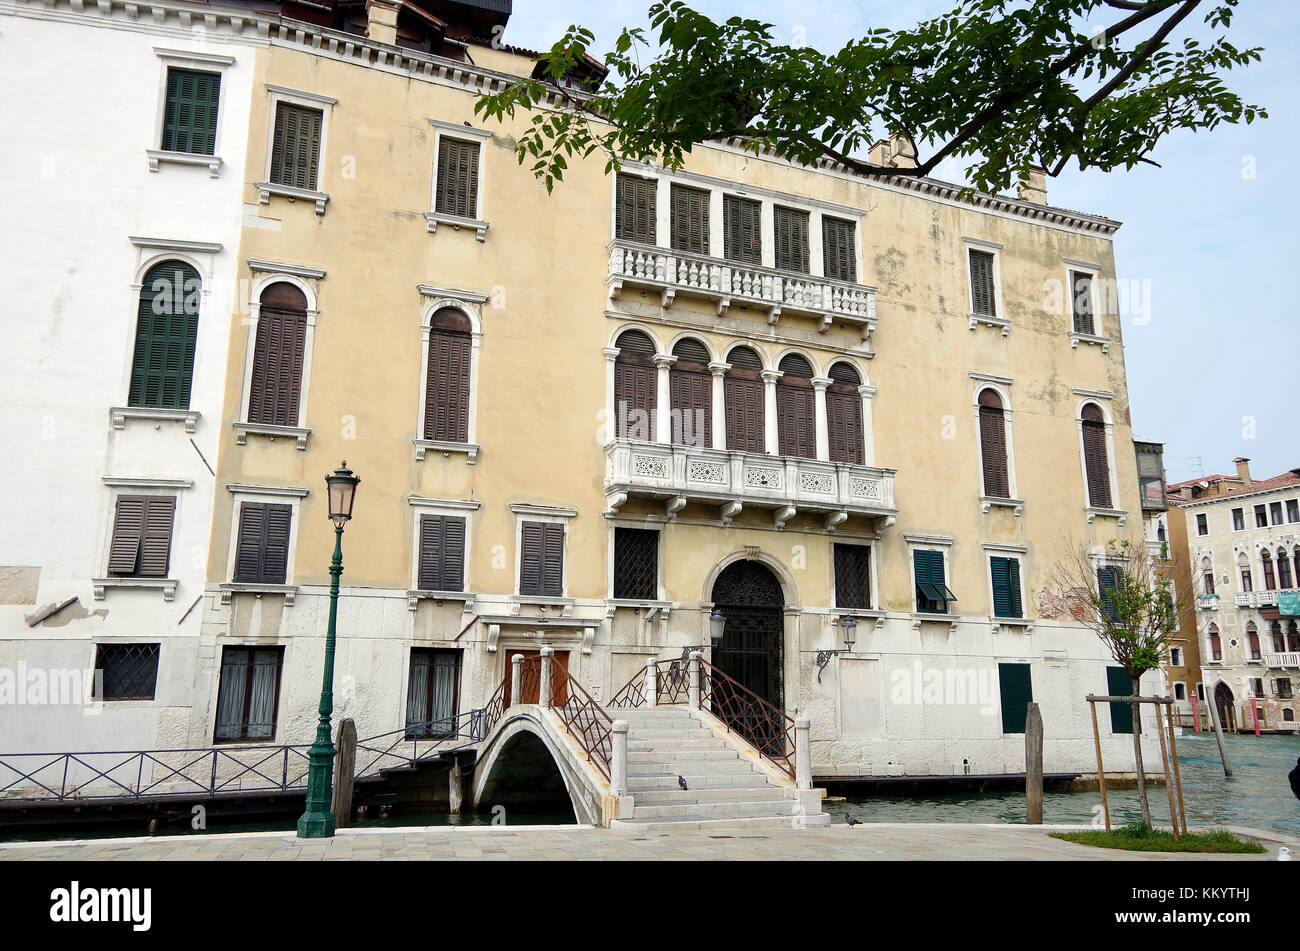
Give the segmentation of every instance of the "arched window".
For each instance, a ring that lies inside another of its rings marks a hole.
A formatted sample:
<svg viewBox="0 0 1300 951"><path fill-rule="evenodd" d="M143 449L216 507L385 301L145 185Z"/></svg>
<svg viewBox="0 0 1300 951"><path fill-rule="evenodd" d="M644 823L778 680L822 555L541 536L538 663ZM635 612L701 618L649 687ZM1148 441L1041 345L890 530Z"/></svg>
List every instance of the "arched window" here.
<svg viewBox="0 0 1300 951"><path fill-rule="evenodd" d="M1289 708L1282 708L1282 719L1286 722L1293 722L1295 719L1295 715L1293 710Z"/></svg>
<svg viewBox="0 0 1300 951"><path fill-rule="evenodd" d="M846 362L837 362L830 367L828 375L831 381L826 390L826 404L829 450L829 458L833 461L857 464L865 464L863 412L862 397L857 388L861 385L861 378L856 369Z"/></svg>
<svg viewBox="0 0 1300 951"><path fill-rule="evenodd" d="M1287 552L1283 549L1279 549L1277 553L1278 582L1281 589L1288 589L1293 586L1292 579L1291 564L1288 558Z"/></svg>
<svg viewBox="0 0 1300 951"><path fill-rule="evenodd" d="M1288 650L1294 652L1300 652L1300 627L1297 626L1297 622L1293 620L1288 622L1287 634L1288 646Z"/></svg>
<svg viewBox="0 0 1300 951"><path fill-rule="evenodd" d="M184 409L189 407L199 308L201 297L201 281L195 268L183 261L169 260L155 265L145 274L140 292L136 335L128 400L129 406Z"/></svg>
<svg viewBox="0 0 1300 951"><path fill-rule="evenodd" d="M1212 660L1222 660L1222 648L1220 636L1216 628L1212 626L1209 630L1208 635Z"/></svg>
<svg viewBox="0 0 1300 951"><path fill-rule="evenodd" d="M1298 547L1294 550L1292 559L1293 563L1295 580L1297 587L1300 587L1300 547Z"/></svg>
<svg viewBox="0 0 1300 951"><path fill-rule="evenodd" d="M1240 553L1238 557L1238 564L1241 580L1241 588L1243 592L1249 592L1253 590L1253 585L1252 574L1247 557L1245 553Z"/></svg>
<svg viewBox="0 0 1300 951"><path fill-rule="evenodd" d="M307 327L307 299L299 288L287 282L277 282L268 286L261 294L249 397L248 422L287 426L298 426L300 397Z"/></svg>
<svg viewBox="0 0 1300 951"><path fill-rule="evenodd" d="M1260 659L1262 655L1259 635L1254 622L1248 622L1246 631L1251 659Z"/></svg>
<svg viewBox="0 0 1300 951"><path fill-rule="evenodd" d="M780 361L778 369L784 374L776 382L776 394L779 452L784 455L812 458L816 457L816 434L814 393L811 382L812 369L807 360L798 354L789 354Z"/></svg>
<svg viewBox="0 0 1300 951"><path fill-rule="evenodd" d="M995 498L1010 498L1010 493L1005 421L1002 399L994 389L985 388L978 395L979 434L982 465L984 495Z"/></svg>
<svg viewBox="0 0 1300 951"><path fill-rule="evenodd" d="M704 344L692 338L683 338L673 348L673 355L677 357L670 370L671 438L673 443L703 448L711 446L712 418L712 377L708 367L710 355Z"/></svg>
<svg viewBox="0 0 1300 951"><path fill-rule="evenodd" d="M764 386L761 376L762 363L757 354L746 346L737 346L730 351L726 360L732 367L725 374L725 393L727 449L761 452L765 450L764 425L765 415Z"/></svg>
<svg viewBox="0 0 1300 951"><path fill-rule="evenodd" d="M464 313L455 308L446 307L435 311L430 320L430 328L423 428L425 439L461 443L468 442L469 416L470 370L472 347L472 325Z"/></svg>
<svg viewBox="0 0 1300 951"><path fill-rule="evenodd" d="M1166 530L1163 522L1157 524L1157 541L1163 542L1167 540Z"/></svg>
<svg viewBox="0 0 1300 951"><path fill-rule="evenodd" d="M615 361L614 406L617 422L618 437L650 441L654 439L654 421L657 392L657 371L654 361L655 345L645 333L635 330L628 330L619 335L614 345L620 350Z"/></svg>
<svg viewBox="0 0 1300 951"><path fill-rule="evenodd" d="M1103 414L1097 404L1087 403L1081 412L1084 462L1087 481L1089 503L1092 508L1112 508L1108 457L1106 445L1106 428Z"/></svg>
<svg viewBox="0 0 1300 951"><path fill-rule="evenodd" d="M1265 590L1271 591L1276 589L1276 582L1271 553L1266 550L1261 553L1261 558L1263 565L1265 585Z"/></svg>
<svg viewBox="0 0 1300 951"><path fill-rule="evenodd" d="M1273 645L1274 652L1282 652L1286 650L1286 641L1284 637L1281 625L1279 621L1275 620L1270 623L1270 634Z"/></svg>

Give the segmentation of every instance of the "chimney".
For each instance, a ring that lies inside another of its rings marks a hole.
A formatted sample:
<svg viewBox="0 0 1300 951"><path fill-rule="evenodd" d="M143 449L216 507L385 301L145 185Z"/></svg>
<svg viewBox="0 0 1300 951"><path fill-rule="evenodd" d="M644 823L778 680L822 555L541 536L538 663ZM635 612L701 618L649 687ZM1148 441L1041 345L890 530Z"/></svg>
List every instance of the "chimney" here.
<svg viewBox="0 0 1300 951"><path fill-rule="evenodd" d="M1043 205L1047 204L1046 170L1037 166L1031 166L1028 177L1020 182L1017 196L1019 200Z"/></svg>
<svg viewBox="0 0 1300 951"><path fill-rule="evenodd" d="M911 143L906 137L898 134L892 134L889 139L881 139L872 144L869 151L869 160L872 164L888 166L898 168L915 168L917 164L916 152Z"/></svg>
<svg viewBox="0 0 1300 951"><path fill-rule="evenodd" d="M1238 480L1242 482L1245 486L1250 486L1252 483L1249 467L1249 458L1243 457L1238 457L1233 460L1236 466Z"/></svg>
<svg viewBox="0 0 1300 951"><path fill-rule="evenodd" d="M397 22L400 0L366 0L367 22L367 37L374 42L395 46L397 41Z"/></svg>

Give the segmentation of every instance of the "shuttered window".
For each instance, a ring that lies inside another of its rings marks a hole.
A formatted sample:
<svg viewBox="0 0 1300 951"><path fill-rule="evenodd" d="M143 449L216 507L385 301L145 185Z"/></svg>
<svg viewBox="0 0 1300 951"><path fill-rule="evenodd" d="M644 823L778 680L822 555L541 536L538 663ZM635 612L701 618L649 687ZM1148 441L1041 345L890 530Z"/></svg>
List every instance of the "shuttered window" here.
<svg viewBox="0 0 1300 951"><path fill-rule="evenodd" d="M827 387L826 398L829 451L829 460L861 465L865 463L864 440L864 427L862 397L858 390L862 380L855 369L846 363L841 362L832 365L828 374L832 382Z"/></svg>
<svg viewBox="0 0 1300 951"><path fill-rule="evenodd" d="M1120 620L1118 609L1115 600L1115 594L1120 589L1121 577L1120 569L1115 566L1102 566L1097 569L1098 592L1101 603L1101 614L1112 623L1116 623Z"/></svg>
<svg viewBox="0 0 1300 951"><path fill-rule="evenodd" d="M621 240L635 241L647 244L654 244L656 240L656 211L657 181L626 174L618 174L616 181L616 237Z"/></svg>
<svg viewBox="0 0 1300 951"><path fill-rule="evenodd" d="M466 521L460 517L437 515L422 515L420 521L417 586L422 590L433 591L460 592L464 590L464 576Z"/></svg>
<svg viewBox="0 0 1300 951"><path fill-rule="evenodd" d="M299 410L307 326L306 298L298 287L284 282L271 284L261 295L254 349L254 355L249 398L248 422L287 426L298 426Z"/></svg>
<svg viewBox="0 0 1300 951"><path fill-rule="evenodd" d="M726 195L724 199L724 256L729 260L756 265L761 265L761 205L759 201Z"/></svg>
<svg viewBox="0 0 1300 951"><path fill-rule="evenodd" d="M784 455L812 458L816 457L816 443L814 393L811 382L811 367L805 359L792 353L781 360L779 367L783 374L776 382L776 393L779 452Z"/></svg>
<svg viewBox="0 0 1300 951"><path fill-rule="evenodd" d="M775 264L778 269L801 273L809 273L809 216L807 212L775 205L774 214Z"/></svg>
<svg viewBox="0 0 1300 951"><path fill-rule="evenodd" d="M709 192L674 184L671 189L671 244L672 250L700 254L709 254Z"/></svg>
<svg viewBox="0 0 1300 951"><path fill-rule="evenodd" d="M1111 696L1129 696L1133 693L1131 677L1123 667L1110 666L1106 668L1107 680L1107 694ZM1133 727L1131 705L1124 703L1113 702L1109 704L1112 734L1133 734Z"/></svg>
<svg viewBox="0 0 1300 951"><path fill-rule="evenodd" d="M948 613L948 602L957 599L946 584L943 552L933 550L913 549L913 555L917 611L923 613Z"/></svg>
<svg viewBox="0 0 1300 951"><path fill-rule="evenodd" d="M761 362L753 351L745 347L737 347L730 352L726 361L733 365L726 373L724 383L727 449L761 452L765 450L765 411L764 384L761 378Z"/></svg>
<svg viewBox="0 0 1300 951"><path fill-rule="evenodd" d="M140 292L132 369L128 398L129 406L184 409L189 408L201 289L201 282L197 270L184 262L172 260L154 265L145 275Z"/></svg>
<svg viewBox="0 0 1300 951"><path fill-rule="evenodd" d="M655 440L655 412L657 404L657 368L654 362L655 345L647 335L638 331L625 331L614 342L619 351L615 361L614 393L617 437L650 441Z"/></svg>
<svg viewBox="0 0 1300 951"><path fill-rule="evenodd" d="M824 274L827 278L844 281L857 281L856 272L854 238L854 222L823 215L822 221Z"/></svg>
<svg viewBox="0 0 1300 951"><path fill-rule="evenodd" d="M448 649L412 648L410 660L405 735L407 739L432 739L449 737L457 733L458 682L460 669L461 651Z"/></svg>
<svg viewBox="0 0 1300 951"><path fill-rule="evenodd" d="M222 657L214 738L217 743L245 740L269 740L274 738L283 658L283 647L248 648L224 647Z"/></svg>
<svg viewBox="0 0 1300 951"><path fill-rule="evenodd" d="M116 643L96 645L95 671L98 678L95 685L95 699L107 701L153 700L155 696L160 650L160 644L131 644Z"/></svg>
<svg viewBox="0 0 1300 951"><path fill-rule="evenodd" d="M984 492L987 497L1010 498L1008 463L1004 409L999 395L991 389L980 391L978 411Z"/></svg>
<svg viewBox="0 0 1300 951"><path fill-rule="evenodd" d="M559 597L563 595L563 567L565 526L561 524L524 521L521 527L520 594Z"/></svg>
<svg viewBox="0 0 1300 951"><path fill-rule="evenodd" d="M234 577L235 582L266 584L286 584L287 562L292 506L285 504L242 502L240 510Z"/></svg>
<svg viewBox="0 0 1300 951"><path fill-rule="evenodd" d="M424 439L464 443L468 442L469 415L470 367L472 348L471 325L463 313L453 308L442 308L431 319L425 400Z"/></svg>
<svg viewBox="0 0 1300 951"><path fill-rule="evenodd" d="M270 176L271 183L315 191L318 187L318 175L323 114L321 110L279 101L276 110Z"/></svg>
<svg viewBox="0 0 1300 951"><path fill-rule="evenodd" d="M619 599L652 600L658 598L658 565L659 531L616 527L614 534L614 579L613 596Z"/></svg>
<svg viewBox="0 0 1300 951"><path fill-rule="evenodd" d="M997 316L994 277L994 255L990 252L973 249L969 249L969 262L973 312L980 315Z"/></svg>
<svg viewBox="0 0 1300 951"><path fill-rule="evenodd" d="M1112 504L1109 469L1106 442L1106 428L1101 411L1093 404L1088 404L1082 410L1082 429L1084 460L1090 507L1110 509Z"/></svg>
<svg viewBox="0 0 1300 951"><path fill-rule="evenodd" d="M210 155L214 154L221 76L215 73L170 67L167 74L167 88L160 148L165 151Z"/></svg>
<svg viewBox="0 0 1300 951"><path fill-rule="evenodd" d="M440 140L438 158L434 210L439 213L473 219L478 219L477 191L480 143L462 141L442 136Z"/></svg>
<svg viewBox="0 0 1300 951"><path fill-rule="evenodd" d="M999 674L1002 727L1003 733L1025 733L1027 718L1027 706L1033 699L1030 671L1030 664L999 663Z"/></svg>
<svg viewBox="0 0 1300 951"><path fill-rule="evenodd" d="M120 577L166 577L168 573L176 500L173 496L118 496L108 562L108 575Z"/></svg>
<svg viewBox="0 0 1300 951"><path fill-rule="evenodd" d="M835 603L837 607L867 609L871 608L870 578L870 555L871 551L870 546L835 543L834 548L834 567Z"/></svg>
<svg viewBox="0 0 1300 951"><path fill-rule="evenodd" d="M1092 295L1092 275L1083 272L1069 271L1071 290L1071 303L1074 331L1082 334L1095 335Z"/></svg>
<svg viewBox="0 0 1300 951"><path fill-rule="evenodd" d="M675 444L706 448L711 445L712 418L712 375L708 368L709 352L700 341L684 338L674 346L673 353L677 358L670 368L671 440Z"/></svg>
<svg viewBox="0 0 1300 951"><path fill-rule="evenodd" d="M995 617L1023 618L1023 609L1021 592L1020 563L1018 559L1000 556L991 556L990 561Z"/></svg>

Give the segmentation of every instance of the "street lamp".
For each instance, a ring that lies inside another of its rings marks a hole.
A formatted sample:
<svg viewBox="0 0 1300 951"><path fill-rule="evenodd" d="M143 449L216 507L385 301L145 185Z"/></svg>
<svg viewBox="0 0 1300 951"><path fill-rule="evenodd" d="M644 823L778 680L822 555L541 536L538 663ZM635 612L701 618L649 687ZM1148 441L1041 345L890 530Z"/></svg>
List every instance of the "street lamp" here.
<svg viewBox="0 0 1300 951"><path fill-rule="evenodd" d="M360 481L347 466L345 459L341 466L325 478L327 485L329 516L335 527L336 542L329 571L331 576L330 599L323 678L316 739L309 751L308 786L305 812L298 820L297 835L302 838L332 837L335 831L336 821L332 811L332 785L335 750L332 741L331 719L333 703L332 696L339 580L343 571L341 545L344 526L351 518L356 489Z"/></svg>
<svg viewBox="0 0 1300 951"><path fill-rule="evenodd" d="M855 641L857 621L850 615L844 614L838 622L845 645L844 650L820 650L817 655L818 671L817 679L820 683L822 670L829 664L832 657L840 653L851 652Z"/></svg>
<svg viewBox="0 0 1300 951"><path fill-rule="evenodd" d="M689 645L683 648L682 658L687 659L692 651L702 651L709 647L716 651L722 639L726 623L726 617L719 609L715 608L709 616L710 645Z"/></svg>

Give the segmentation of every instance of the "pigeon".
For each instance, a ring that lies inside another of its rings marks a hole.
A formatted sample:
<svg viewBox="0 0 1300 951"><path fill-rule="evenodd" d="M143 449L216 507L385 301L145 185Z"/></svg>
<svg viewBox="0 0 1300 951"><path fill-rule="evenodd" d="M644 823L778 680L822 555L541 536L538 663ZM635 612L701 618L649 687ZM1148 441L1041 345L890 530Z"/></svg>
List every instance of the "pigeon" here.
<svg viewBox="0 0 1300 951"><path fill-rule="evenodd" d="M1292 850L1285 846L1281 846L1278 851L1277 855L1268 859L1267 861L1287 862L1292 861Z"/></svg>
<svg viewBox="0 0 1300 951"><path fill-rule="evenodd" d="M851 827L862 824L860 820L855 819L852 815L846 815L846 821L848 826Z"/></svg>
<svg viewBox="0 0 1300 951"><path fill-rule="evenodd" d="M689 789L686 781L680 774L677 777L678 784L681 790L685 791Z"/></svg>

